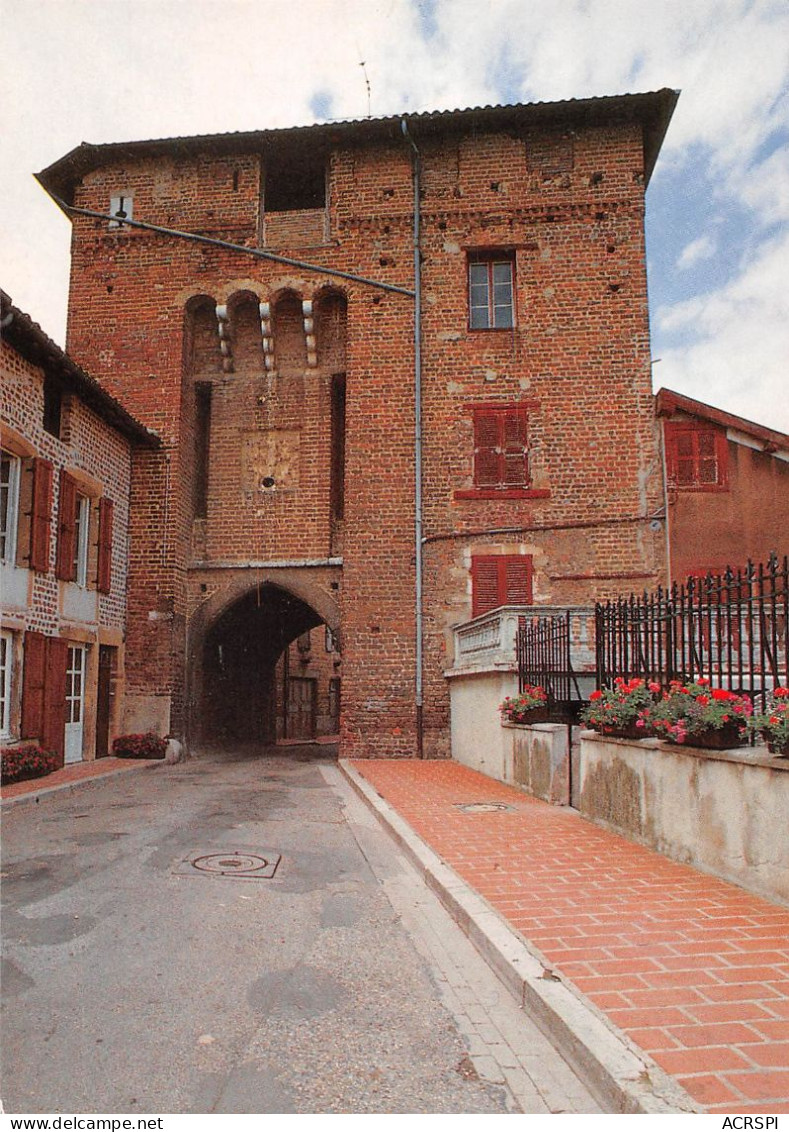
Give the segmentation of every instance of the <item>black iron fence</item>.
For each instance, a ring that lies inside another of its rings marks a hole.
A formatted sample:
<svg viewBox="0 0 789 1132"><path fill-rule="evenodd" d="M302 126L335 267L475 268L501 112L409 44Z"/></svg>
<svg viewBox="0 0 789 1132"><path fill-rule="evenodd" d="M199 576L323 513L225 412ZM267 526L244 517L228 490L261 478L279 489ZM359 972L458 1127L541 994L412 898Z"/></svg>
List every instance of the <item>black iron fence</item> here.
<svg viewBox="0 0 789 1132"><path fill-rule="evenodd" d="M616 676L645 678L665 686L672 680L691 681L703 676L716 686L749 695L757 708L763 708L773 687L789 684L789 651L787 647L787 626L789 622L789 558L772 556L766 564L748 563L744 569L727 569L724 574L689 579L687 583L649 594L613 600L595 607L597 686L608 686Z"/></svg>
<svg viewBox="0 0 789 1132"><path fill-rule="evenodd" d="M544 688L548 696L548 705L552 715L573 715L584 701L579 688L578 677L573 667L571 629L571 612L553 617L520 617L516 642L520 692L527 685L537 685Z"/></svg>

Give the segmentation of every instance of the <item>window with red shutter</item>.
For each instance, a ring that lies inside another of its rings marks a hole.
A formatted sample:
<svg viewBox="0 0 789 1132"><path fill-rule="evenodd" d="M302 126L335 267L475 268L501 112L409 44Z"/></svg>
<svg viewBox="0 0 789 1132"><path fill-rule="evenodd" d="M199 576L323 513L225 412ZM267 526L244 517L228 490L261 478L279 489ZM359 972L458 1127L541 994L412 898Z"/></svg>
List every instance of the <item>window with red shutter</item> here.
<svg viewBox="0 0 789 1132"><path fill-rule="evenodd" d="M472 616L477 616L503 605L520 605L532 603L532 578L533 566L532 557L527 555L485 555L472 557Z"/></svg>
<svg viewBox="0 0 789 1132"><path fill-rule="evenodd" d="M113 506L113 500L104 497L99 500L98 515L99 528L98 535L97 590L102 593L109 593L111 588L112 572Z"/></svg>
<svg viewBox="0 0 789 1132"><path fill-rule="evenodd" d="M21 724L21 737L25 739L34 738L41 739L44 727L44 693L46 674L47 637L43 634L29 630L24 637Z"/></svg>
<svg viewBox="0 0 789 1132"><path fill-rule="evenodd" d="M474 409L474 485L479 488L499 489L524 488L528 486L527 414L524 408L511 405Z"/></svg>
<svg viewBox="0 0 789 1132"><path fill-rule="evenodd" d="M53 467L50 461L36 457L33 463L33 481L32 514L30 533L30 568L35 571L45 573L49 570L49 560L51 529L53 486Z"/></svg>
<svg viewBox="0 0 789 1132"><path fill-rule="evenodd" d="M727 439L724 431L692 422L666 422L665 430L667 478L670 486L680 490L711 491L725 489L727 485Z"/></svg>
<svg viewBox="0 0 789 1132"><path fill-rule="evenodd" d="M56 565L56 575L60 580L73 581L76 577L77 499L77 484L69 474L62 469L60 479L58 537Z"/></svg>

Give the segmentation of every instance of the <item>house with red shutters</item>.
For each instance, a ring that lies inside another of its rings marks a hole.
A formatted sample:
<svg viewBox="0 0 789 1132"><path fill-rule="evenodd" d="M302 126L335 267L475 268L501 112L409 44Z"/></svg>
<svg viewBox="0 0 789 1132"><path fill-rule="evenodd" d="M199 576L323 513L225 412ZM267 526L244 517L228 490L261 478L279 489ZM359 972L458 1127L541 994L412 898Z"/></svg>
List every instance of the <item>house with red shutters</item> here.
<svg viewBox="0 0 789 1132"><path fill-rule="evenodd" d="M33 739L68 763L107 755L113 738L122 729L132 468L136 449L153 449L159 441L70 358L2 291L2 341L0 351L0 740L4 745Z"/></svg>
<svg viewBox="0 0 789 1132"><path fill-rule="evenodd" d="M683 583L688 577L723 573L728 567L743 568L749 559L756 563L767 561L772 553L783 557L789 546L789 435L664 388L660 389L656 396L656 414L661 429L666 469L666 505L669 558L668 569L669 581Z"/></svg>

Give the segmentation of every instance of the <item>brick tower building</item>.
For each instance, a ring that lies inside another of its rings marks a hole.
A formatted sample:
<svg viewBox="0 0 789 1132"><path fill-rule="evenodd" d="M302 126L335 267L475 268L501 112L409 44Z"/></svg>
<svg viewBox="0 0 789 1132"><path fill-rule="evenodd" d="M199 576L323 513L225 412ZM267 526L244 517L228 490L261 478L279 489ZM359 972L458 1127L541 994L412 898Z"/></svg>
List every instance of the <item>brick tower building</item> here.
<svg viewBox="0 0 789 1132"><path fill-rule="evenodd" d="M576 604L664 579L663 482L652 400L644 241L644 192L677 97L667 89L656 93L426 114L267 131L77 147L38 176L73 221L68 347L71 356L162 438L162 448L144 452L133 488L126 705L127 726L186 733L190 739L274 737L277 662L290 644L323 624L341 708L341 750L348 756L442 755L448 748L446 679L452 626L503 603Z"/></svg>

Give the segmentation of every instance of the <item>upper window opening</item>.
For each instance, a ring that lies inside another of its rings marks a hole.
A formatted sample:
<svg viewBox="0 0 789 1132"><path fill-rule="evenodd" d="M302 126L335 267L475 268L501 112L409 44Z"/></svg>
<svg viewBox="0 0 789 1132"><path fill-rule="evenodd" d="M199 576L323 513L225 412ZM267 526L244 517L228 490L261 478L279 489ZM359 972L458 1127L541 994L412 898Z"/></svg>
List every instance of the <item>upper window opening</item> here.
<svg viewBox="0 0 789 1132"><path fill-rule="evenodd" d="M45 375L43 391L44 402L43 415L43 428L49 433L59 439L61 434L62 398L62 389L57 379L50 375Z"/></svg>
<svg viewBox="0 0 789 1132"><path fill-rule="evenodd" d="M668 481L673 488L689 490L713 490L727 487L727 445L725 433L718 429L669 422L666 426L666 456Z"/></svg>
<svg viewBox="0 0 789 1132"><path fill-rule="evenodd" d="M270 154L265 160L265 176L264 209L269 212L324 209L326 204L326 164L324 156L308 152L284 152Z"/></svg>
<svg viewBox="0 0 789 1132"><path fill-rule="evenodd" d="M123 226L124 220L132 219L133 209L133 196L129 193L112 196L110 202L110 213L113 218L109 223L109 228L118 228Z"/></svg>
<svg viewBox="0 0 789 1132"><path fill-rule="evenodd" d="M513 253L497 252L483 256L475 254L468 262L469 324L471 329L504 329L513 327L515 323L514 294L515 262Z"/></svg>

